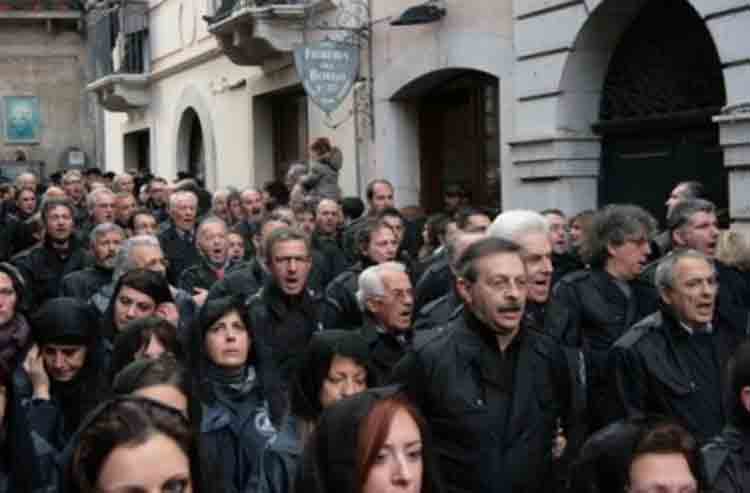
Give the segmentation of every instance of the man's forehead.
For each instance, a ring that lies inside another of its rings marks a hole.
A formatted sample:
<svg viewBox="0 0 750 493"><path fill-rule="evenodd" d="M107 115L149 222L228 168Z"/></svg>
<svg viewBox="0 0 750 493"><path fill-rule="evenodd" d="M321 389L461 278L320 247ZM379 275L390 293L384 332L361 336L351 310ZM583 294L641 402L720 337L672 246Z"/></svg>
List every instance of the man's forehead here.
<svg viewBox="0 0 750 493"><path fill-rule="evenodd" d="M134 257L146 258L151 257L163 257L163 253L160 248L155 246L149 245L141 245L133 247L131 255Z"/></svg>
<svg viewBox="0 0 750 493"><path fill-rule="evenodd" d="M304 241L295 239L291 239L287 240L281 241L274 246L274 256L283 255L307 255L308 251L307 247Z"/></svg>
<svg viewBox="0 0 750 493"><path fill-rule="evenodd" d="M483 273L486 276L494 276L498 275L515 276L525 274L525 266L519 254L508 252L502 252L484 256L478 259L480 277Z"/></svg>
<svg viewBox="0 0 750 493"><path fill-rule="evenodd" d="M674 267L676 275L681 278L694 277L702 276L708 273L713 275L714 271L714 268L712 264L705 259L694 257L686 257L677 260Z"/></svg>
<svg viewBox="0 0 750 493"><path fill-rule="evenodd" d="M5 272L0 272L0 287L8 287L8 286L12 287L12 281L8 274L4 273Z"/></svg>

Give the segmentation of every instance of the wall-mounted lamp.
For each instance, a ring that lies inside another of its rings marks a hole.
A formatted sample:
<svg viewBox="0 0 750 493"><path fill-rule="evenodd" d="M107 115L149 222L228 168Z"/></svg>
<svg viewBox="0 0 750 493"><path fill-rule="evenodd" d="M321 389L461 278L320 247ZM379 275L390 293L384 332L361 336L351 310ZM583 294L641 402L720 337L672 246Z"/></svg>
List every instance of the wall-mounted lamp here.
<svg viewBox="0 0 750 493"><path fill-rule="evenodd" d="M446 6L444 0L431 0L422 4L408 8L398 17L389 23L393 26L404 26L426 24L439 21L446 15Z"/></svg>

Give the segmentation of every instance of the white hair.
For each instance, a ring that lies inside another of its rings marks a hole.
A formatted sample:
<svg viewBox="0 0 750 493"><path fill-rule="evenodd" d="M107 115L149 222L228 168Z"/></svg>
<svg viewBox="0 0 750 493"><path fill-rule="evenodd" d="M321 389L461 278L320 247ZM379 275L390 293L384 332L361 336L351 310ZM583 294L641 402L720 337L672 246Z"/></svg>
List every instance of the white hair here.
<svg viewBox="0 0 750 493"><path fill-rule="evenodd" d="M406 272L406 266L399 262L390 261L368 267L360 275L358 281L358 289L356 296L358 304L361 310L365 312L367 301L373 297L382 296L385 294L385 288L383 283L382 276L385 272Z"/></svg>
<svg viewBox="0 0 750 493"><path fill-rule="evenodd" d="M549 234L549 223L547 219L537 212L529 210L511 210L498 215L487 230L487 236L518 242L520 237L533 233Z"/></svg>
<svg viewBox="0 0 750 493"><path fill-rule="evenodd" d="M170 195L169 200L169 210L171 211L176 205L178 201L185 199L190 199L196 206L198 202L198 198L196 194L190 191L185 190L181 190L175 192Z"/></svg>
<svg viewBox="0 0 750 493"><path fill-rule="evenodd" d="M92 212L96 205L100 195L107 194L115 198L115 193L108 188L104 187L100 187L93 190L87 195L86 200L88 211Z"/></svg>

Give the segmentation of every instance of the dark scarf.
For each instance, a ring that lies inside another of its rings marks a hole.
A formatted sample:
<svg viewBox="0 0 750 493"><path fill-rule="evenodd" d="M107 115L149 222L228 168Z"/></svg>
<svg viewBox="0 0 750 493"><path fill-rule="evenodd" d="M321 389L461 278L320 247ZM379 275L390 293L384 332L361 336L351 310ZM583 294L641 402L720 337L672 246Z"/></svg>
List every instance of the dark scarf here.
<svg viewBox="0 0 750 493"><path fill-rule="evenodd" d="M234 413L238 415L242 415L242 410L248 408L245 405L247 398L256 386L256 372L253 365L247 365L239 371L232 371L218 366L207 360L205 367L205 381L210 387L214 396L219 402L227 407Z"/></svg>
<svg viewBox="0 0 750 493"><path fill-rule="evenodd" d="M16 314L14 318L4 325L0 330L0 376L4 382L11 374L14 370L22 356L22 352L28 344L30 337L30 327L24 316L20 314Z"/></svg>

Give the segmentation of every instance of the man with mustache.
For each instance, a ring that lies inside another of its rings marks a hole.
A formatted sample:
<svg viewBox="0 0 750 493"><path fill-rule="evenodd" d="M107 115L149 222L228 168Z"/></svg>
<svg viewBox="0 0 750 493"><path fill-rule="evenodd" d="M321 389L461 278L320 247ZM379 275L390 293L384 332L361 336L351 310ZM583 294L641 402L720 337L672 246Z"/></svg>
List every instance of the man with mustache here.
<svg viewBox="0 0 750 493"><path fill-rule="evenodd" d="M629 327L657 309L657 294L652 285L638 279L650 253L649 241L656 223L649 213L636 205L608 205L596 213L593 219L585 248L591 268L569 274L558 281L545 311L545 331L561 343L565 348L578 350L585 369L589 431L593 432L609 423L612 414L611 403L608 399L610 382L607 373L607 358L611 346Z"/></svg>
<svg viewBox="0 0 750 493"><path fill-rule="evenodd" d="M540 493L546 490L553 475L551 450L558 422L568 424L574 421L568 413L570 384L563 354L554 340L539 332L524 330L522 322L528 291L528 279L521 248L508 240L491 237L477 242L468 247L457 263L457 290L465 305L464 313L450 321L445 328L416 343L394 369L394 381L405 385L407 392L423 413L431 428L442 472L449 492L519 492Z"/></svg>
<svg viewBox="0 0 750 493"><path fill-rule="evenodd" d="M111 282L116 256L122 243L125 239L125 233L118 225L111 223L104 223L95 227L90 234L90 245L96 264L82 270L70 273L63 278L60 290L60 296L71 297L86 301L103 286Z"/></svg>
<svg viewBox="0 0 750 493"><path fill-rule="evenodd" d="M364 323L360 330L370 349L370 362L375 372L376 381L380 383L385 382L389 377L393 367L412 344L413 338L412 318L414 301L412 285L404 265L398 262L386 262L381 264L370 266L360 274L358 281L357 299L362 309Z"/></svg>
<svg viewBox="0 0 750 493"><path fill-rule="evenodd" d="M716 317L717 277L711 259L698 250L680 250L665 258L657 269L655 278L662 304L658 311L637 323L616 342L610 354L611 382L615 384L616 417L628 417L652 414L664 415L673 418L687 428L701 443L720 433L727 420L729 413L722 398L727 365L733 351L746 337L744 324L736 324Z"/></svg>

